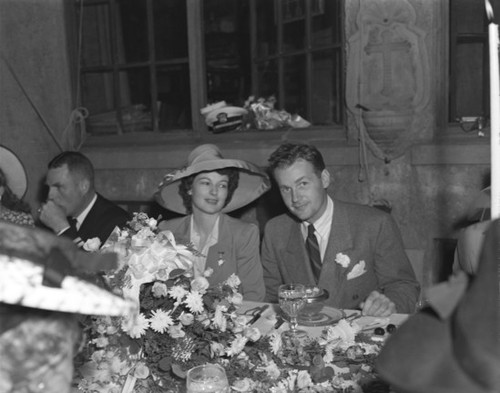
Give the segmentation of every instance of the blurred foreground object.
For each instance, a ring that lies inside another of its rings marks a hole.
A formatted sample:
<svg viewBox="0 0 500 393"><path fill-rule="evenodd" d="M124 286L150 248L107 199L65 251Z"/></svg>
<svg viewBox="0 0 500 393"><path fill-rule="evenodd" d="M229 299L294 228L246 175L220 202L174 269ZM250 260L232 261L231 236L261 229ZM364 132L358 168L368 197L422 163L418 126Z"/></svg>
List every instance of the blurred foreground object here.
<svg viewBox="0 0 500 393"><path fill-rule="evenodd" d="M446 283L439 284L429 290L428 306L413 316L390 337L377 360L376 367L381 377L391 384L395 391L402 393L452 392L461 393L487 393L500 391L499 298L500 221L496 220L491 225L486 235L476 276L470 279L463 273L453 277Z"/></svg>
<svg viewBox="0 0 500 393"><path fill-rule="evenodd" d="M0 324L0 351L2 358L0 365L0 392L45 392L64 393L69 392L73 371L73 357L77 350L80 337L80 330L75 314L123 315L135 312L133 304L88 281L100 271L115 268L117 260L115 254L94 254L81 251L68 239L58 237L46 231L0 222Z"/></svg>

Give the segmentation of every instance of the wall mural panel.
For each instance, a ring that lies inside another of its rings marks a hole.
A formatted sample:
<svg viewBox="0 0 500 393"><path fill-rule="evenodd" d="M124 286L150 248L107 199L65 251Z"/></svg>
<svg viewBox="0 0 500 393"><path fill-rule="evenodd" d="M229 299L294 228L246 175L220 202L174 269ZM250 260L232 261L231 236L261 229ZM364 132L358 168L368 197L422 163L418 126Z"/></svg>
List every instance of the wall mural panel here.
<svg viewBox="0 0 500 393"><path fill-rule="evenodd" d="M430 116L425 112L430 100L430 81L429 60L425 43L425 32L416 26L416 13L412 5L406 0L376 0L368 2L360 1L358 9L350 8L345 11L356 12L355 27L348 38L347 59L347 77L346 100L350 116L349 133L357 136L368 145L376 157L389 161L402 155L415 140L420 139L423 128L431 128Z"/></svg>

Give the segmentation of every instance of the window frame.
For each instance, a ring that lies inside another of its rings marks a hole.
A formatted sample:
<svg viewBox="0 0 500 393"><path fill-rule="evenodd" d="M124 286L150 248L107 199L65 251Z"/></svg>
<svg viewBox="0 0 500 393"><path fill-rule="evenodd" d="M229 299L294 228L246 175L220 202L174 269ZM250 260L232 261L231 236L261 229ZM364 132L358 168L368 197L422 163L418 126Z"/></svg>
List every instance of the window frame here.
<svg viewBox="0 0 500 393"><path fill-rule="evenodd" d="M186 129L178 129L160 130L158 124L158 114L157 109L153 104L153 130L149 131L130 132L122 133L118 127L116 134L100 135L87 134L85 145L89 146L112 145L153 144L157 142L190 143L197 143L202 141L215 142L253 141L257 140L264 141L282 140L282 135L285 133L295 139L312 141L321 140L332 140L345 143L347 139L346 125L313 125L306 129L248 130L241 132L232 132L217 134L210 132L198 110L207 104L206 69L204 49L203 2L198 0L186 0L187 14L188 53L189 74L191 89L191 116L192 128ZM149 74L153 77L155 72L151 71L155 66L173 63L168 61L156 61L150 57L149 61L138 64L113 64L113 73L146 65L149 67ZM76 8L83 2L87 5L110 3L116 5L117 0L75 0L70 10L71 20L76 20L77 16ZM89 67L85 70L75 61L75 75L81 75L82 71L99 71L107 67L97 66ZM342 54L342 71L344 75L342 82L342 99L345 91L345 56ZM72 30L71 36L75 38L73 42L78 42L78 33L76 27L70 23L67 30ZM309 74L308 78L308 107L311 108L311 78ZM148 4L148 19L151 19L152 0L145 0ZM156 96L156 87L154 82L151 91L151 99ZM342 121L346 121L346 107L342 107ZM341 34L344 41L344 23L342 22ZM74 59L78 58L76 51L69 49L74 55ZM250 21L250 28L255 29L255 23ZM120 117L120 110L116 107L117 117ZM308 73L310 73L310 58L308 64ZM344 1L341 1L341 8L344 9ZM151 24L149 20L147 28L151 29ZM76 101L81 103L81 98L77 97ZM255 0L247 0L252 4ZM252 11L255 7L249 6ZM316 51L324 48L315 48ZM255 67L251 66L252 73ZM150 47L155 44L150 42ZM77 85L74 90L79 90ZM252 87L255 82L252 79Z"/></svg>

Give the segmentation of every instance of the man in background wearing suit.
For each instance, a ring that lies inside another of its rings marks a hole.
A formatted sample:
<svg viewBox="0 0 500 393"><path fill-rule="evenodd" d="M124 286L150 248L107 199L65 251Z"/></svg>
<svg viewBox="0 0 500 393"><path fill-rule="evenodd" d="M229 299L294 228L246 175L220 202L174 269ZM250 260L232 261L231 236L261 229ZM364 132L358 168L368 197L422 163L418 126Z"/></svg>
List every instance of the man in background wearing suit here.
<svg viewBox="0 0 500 393"><path fill-rule="evenodd" d="M330 293L326 305L338 308L360 309L364 315L387 316L394 312L407 313L413 312L419 293L419 285L403 247L401 235L391 215L376 208L343 202L330 197L327 192L330 181L330 174L326 168L321 154L315 147L301 144L283 144L269 158L270 169L275 179L284 202L290 212L272 219L266 224L261 257L266 288L266 301L277 302L278 286L285 283L297 282L325 289Z"/></svg>
<svg viewBox="0 0 500 393"><path fill-rule="evenodd" d="M123 227L130 218L127 212L115 204L96 193L94 186L94 168L89 159L81 153L68 151L58 155L49 163L46 181L48 188L48 200L39 209L39 218L42 223L57 234L71 238L80 248L86 240L97 237L103 243L105 242L115 227Z"/></svg>

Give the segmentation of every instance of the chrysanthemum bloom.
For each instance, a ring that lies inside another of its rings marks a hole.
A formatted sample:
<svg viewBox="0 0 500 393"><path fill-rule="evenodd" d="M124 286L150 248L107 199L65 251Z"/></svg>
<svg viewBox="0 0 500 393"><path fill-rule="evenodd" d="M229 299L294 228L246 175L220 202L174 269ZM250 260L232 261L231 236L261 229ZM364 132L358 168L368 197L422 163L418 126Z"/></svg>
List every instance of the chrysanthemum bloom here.
<svg viewBox="0 0 500 393"><path fill-rule="evenodd" d="M181 302L188 292L187 290L182 287L178 285L176 285L171 288L168 293L170 297L171 297L177 301L177 302Z"/></svg>
<svg viewBox="0 0 500 393"><path fill-rule="evenodd" d="M165 311L161 309L156 310L152 311L150 321L150 327L155 331L159 333L164 333L169 326L173 325L173 320L170 315L170 313Z"/></svg>
<svg viewBox="0 0 500 393"><path fill-rule="evenodd" d="M135 319L131 325L132 326L127 326L128 322L124 321L122 324L122 328L130 337L135 338L139 338L144 335L149 326L149 321L142 312Z"/></svg>
<svg viewBox="0 0 500 393"><path fill-rule="evenodd" d="M190 310L191 312L196 313L201 313L203 310L203 302L201 294L197 292L189 292L186 297L185 301L184 302Z"/></svg>

